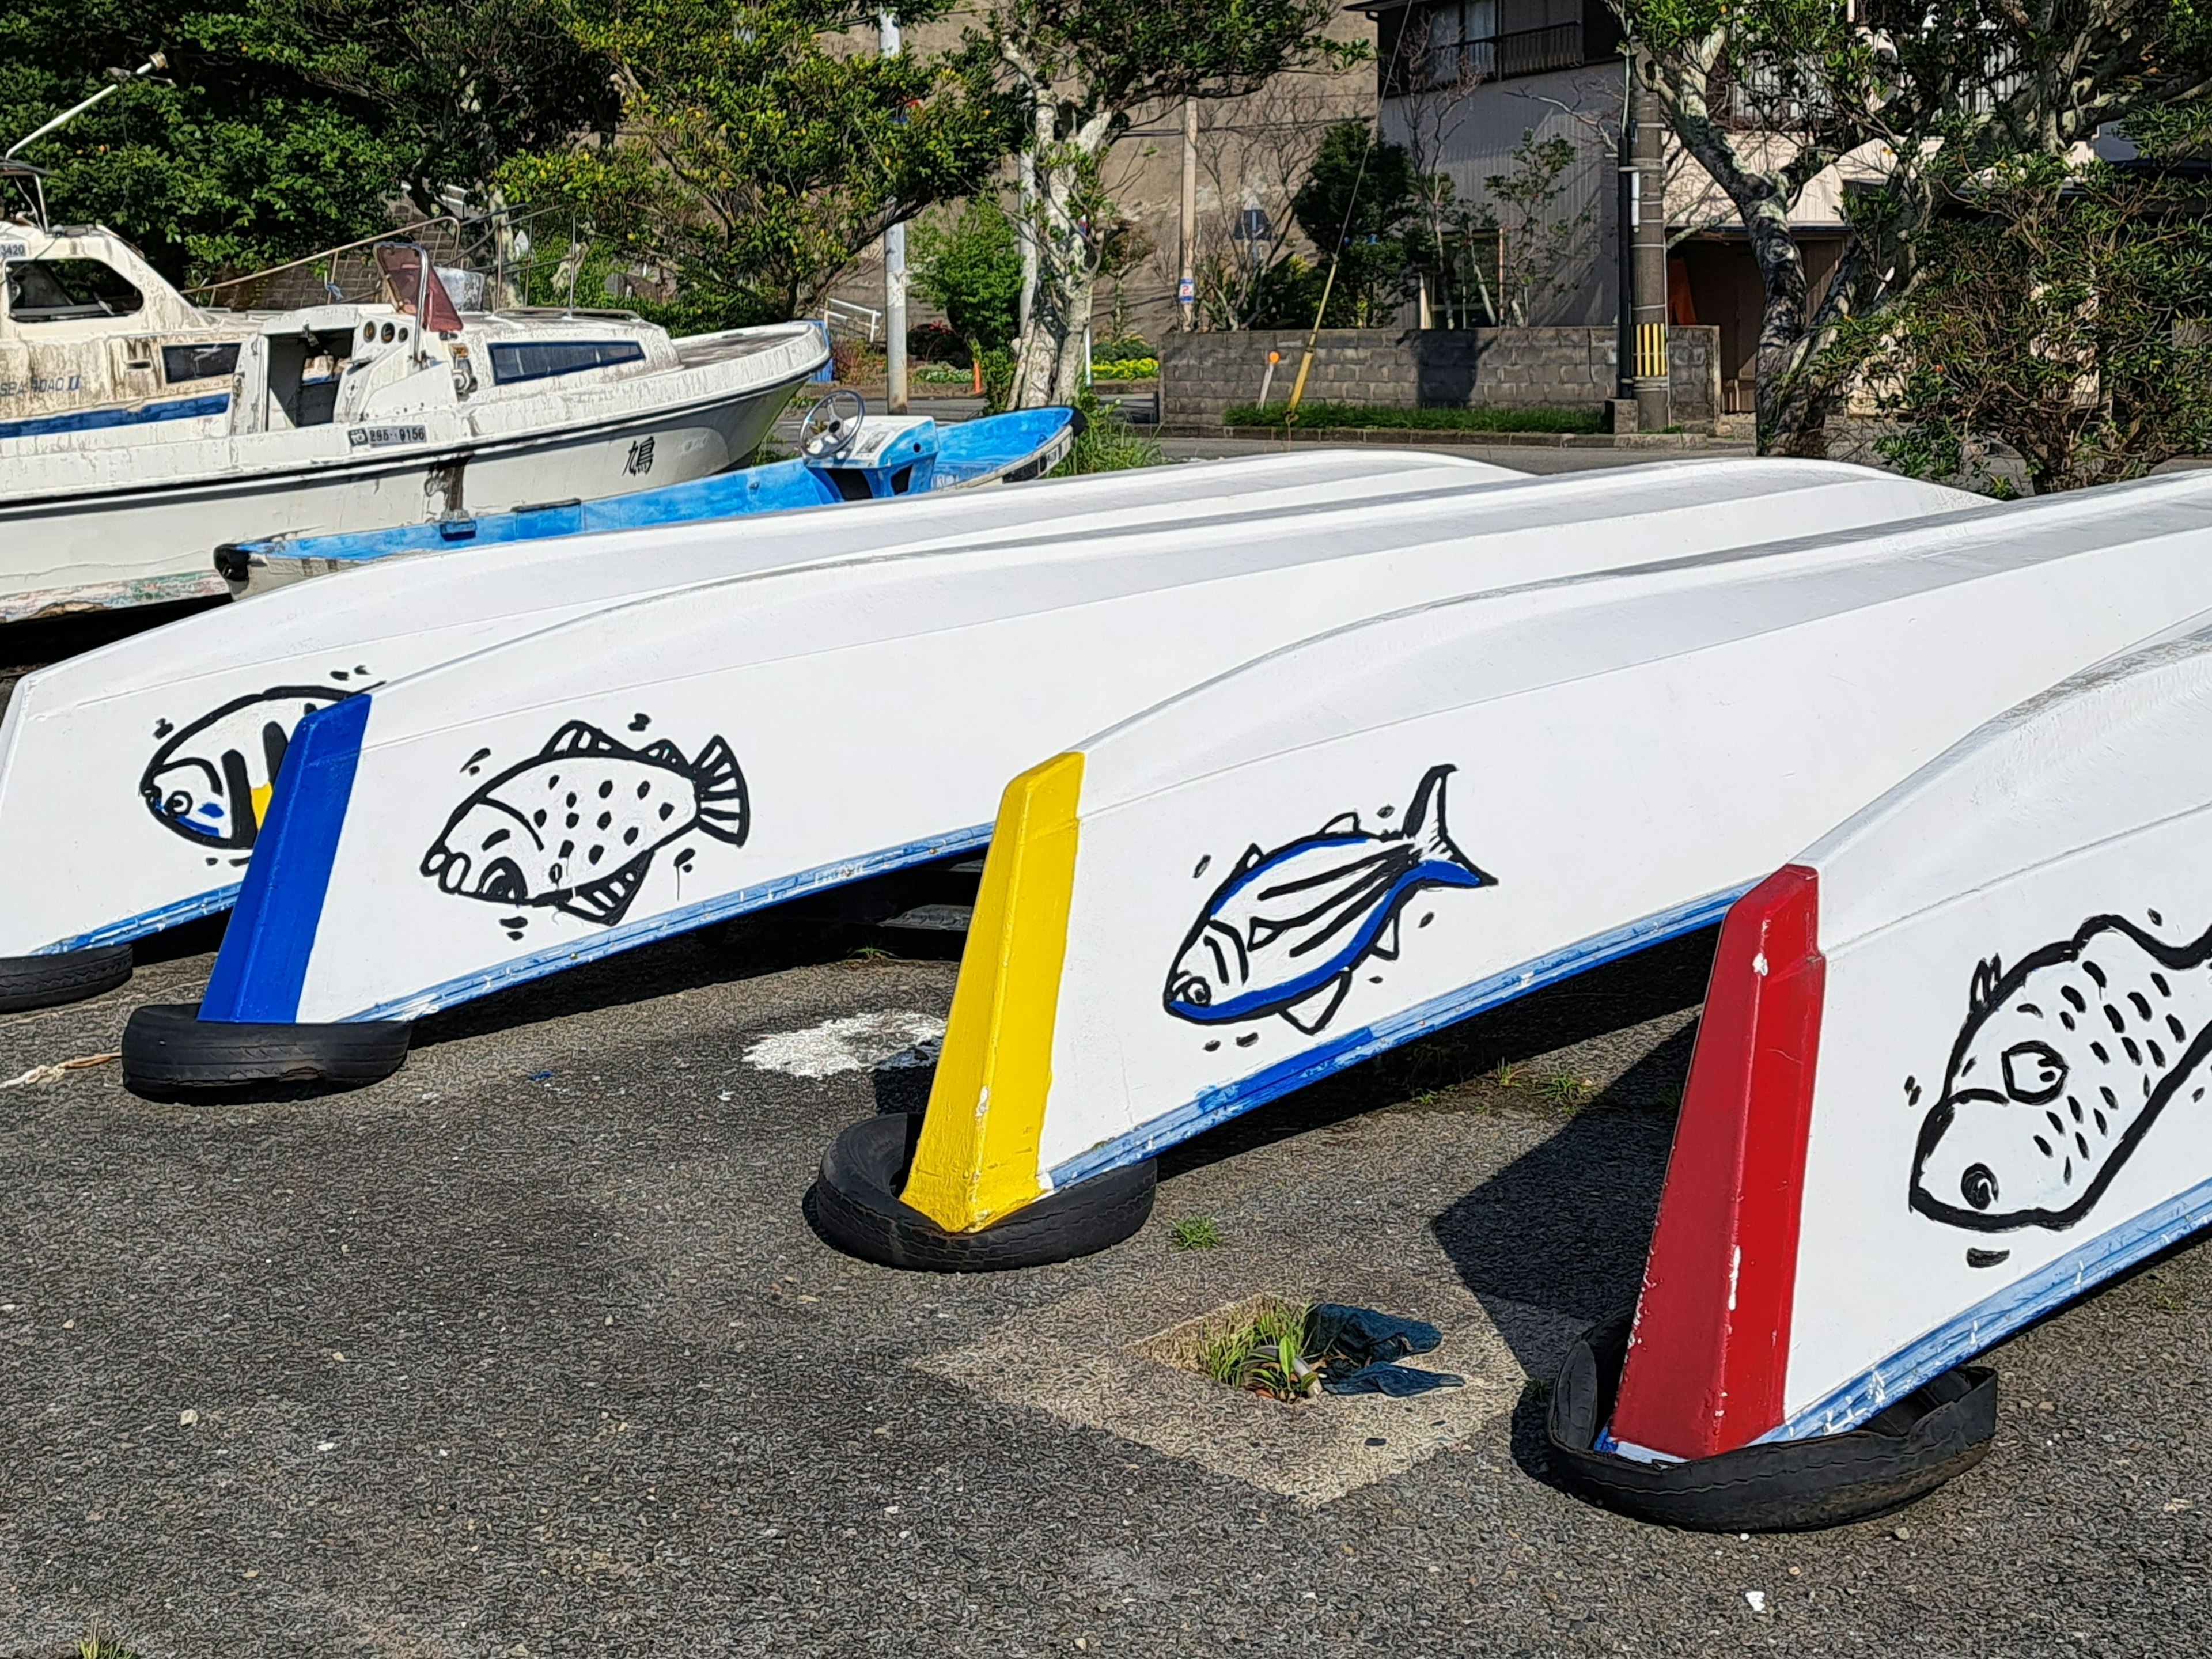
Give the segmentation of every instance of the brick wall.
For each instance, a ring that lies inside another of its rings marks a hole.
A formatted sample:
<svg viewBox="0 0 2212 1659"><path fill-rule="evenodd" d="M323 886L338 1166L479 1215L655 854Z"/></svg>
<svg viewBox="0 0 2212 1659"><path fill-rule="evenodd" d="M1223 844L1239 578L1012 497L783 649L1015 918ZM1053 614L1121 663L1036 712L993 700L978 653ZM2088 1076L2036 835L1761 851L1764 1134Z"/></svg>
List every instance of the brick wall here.
<svg viewBox="0 0 2212 1659"><path fill-rule="evenodd" d="M1595 410L1616 395L1615 336L1612 328L1552 327L1462 331L1333 330L1322 331L1305 393L1307 400L1394 406L1539 405ZM1288 395L1304 343L1303 331L1168 333L1160 344L1162 422L1172 425L1218 425L1226 407L1258 400L1270 351L1280 353L1268 397L1278 403ZM1669 330L1675 420L1687 426L1709 428L1718 407L1717 329L1701 325Z"/></svg>

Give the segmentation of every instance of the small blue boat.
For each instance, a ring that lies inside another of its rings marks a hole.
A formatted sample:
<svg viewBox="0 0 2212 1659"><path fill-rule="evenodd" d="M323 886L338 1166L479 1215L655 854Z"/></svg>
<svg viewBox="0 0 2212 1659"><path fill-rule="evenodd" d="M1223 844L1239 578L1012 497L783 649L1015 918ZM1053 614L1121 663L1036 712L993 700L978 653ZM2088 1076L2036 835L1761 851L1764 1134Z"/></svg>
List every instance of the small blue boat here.
<svg viewBox="0 0 2212 1659"><path fill-rule="evenodd" d="M568 500L479 514L453 514L435 520L383 530L313 537L284 537L224 544L215 551L216 566L235 599L390 556L797 509L1024 480L1045 475L1065 457L1084 424L1079 412L1066 407L1018 410L942 427L927 416L870 416L857 395L842 391L821 400L801 423L801 456L667 487L591 501Z"/></svg>

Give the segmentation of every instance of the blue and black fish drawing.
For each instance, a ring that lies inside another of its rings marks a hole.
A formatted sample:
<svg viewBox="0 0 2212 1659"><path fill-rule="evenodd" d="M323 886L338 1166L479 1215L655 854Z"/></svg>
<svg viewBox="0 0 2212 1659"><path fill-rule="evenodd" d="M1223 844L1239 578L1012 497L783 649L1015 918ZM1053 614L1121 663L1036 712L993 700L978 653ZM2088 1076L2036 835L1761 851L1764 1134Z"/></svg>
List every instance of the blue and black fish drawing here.
<svg viewBox="0 0 2212 1659"><path fill-rule="evenodd" d="M613 926L626 915L658 850L694 830L741 846L750 829L747 783L727 742L713 737L690 761L665 738L635 750L580 720L565 723L539 753L489 780L457 808L420 866L444 891L500 905L554 908L599 925Z"/></svg>
<svg viewBox="0 0 2212 1659"><path fill-rule="evenodd" d="M234 699L176 731L158 748L139 781L139 792L157 821L198 845L245 852L255 845L291 735L300 720L367 689L367 685L283 685Z"/></svg>
<svg viewBox="0 0 2212 1659"><path fill-rule="evenodd" d="M2169 1102L2185 1091L2193 1103L2207 1092L2202 1062L2212 1042L2212 932L2185 945L2168 945L2118 915L2088 919L2070 939L2038 950L2005 972L1995 957L1978 964L1970 991L1968 1017L1954 1043L1941 1095L1923 1121L1911 1170L1911 1208L1936 1220L1980 1232L2070 1227L2093 1207Z"/></svg>
<svg viewBox="0 0 2212 1659"><path fill-rule="evenodd" d="M1445 781L1455 767L1433 766L1421 780L1400 829L1376 833L1362 830L1357 812L1341 814L1316 832L1267 853L1253 844L1207 901L1174 959L1163 998L1168 1013L1196 1023L1212 1024L1256 1020L1276 1013L1308 1035L1319 1031L1334 1017L1363 962L1398 957L1401 911L1416 893L1432 888L1474 888L1495 884L1454 844L1445 821Z"/></svg>

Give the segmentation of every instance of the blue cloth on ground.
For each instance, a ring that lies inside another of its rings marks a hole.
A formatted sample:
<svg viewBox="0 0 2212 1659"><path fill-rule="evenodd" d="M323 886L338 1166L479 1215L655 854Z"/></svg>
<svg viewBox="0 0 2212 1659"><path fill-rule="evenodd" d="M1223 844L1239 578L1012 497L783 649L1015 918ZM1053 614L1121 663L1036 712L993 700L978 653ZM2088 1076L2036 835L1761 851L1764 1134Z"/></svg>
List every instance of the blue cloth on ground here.
<svg viewBox="0 0 2212 1659"><path fill-rule="evenodd" d="M1407 1356L1431 1352L1442 1343L1442 1333L1431 1324L1343 1304L1320 1304L1310 1312L1305 1348L1322 1360L1324 1390L1333 1395L1380 1393L1394 1397L1408 1397L1439 1388L1463 1386L1464 1378L1451 1374L1427 1371L1395 1364Z"/></svg>

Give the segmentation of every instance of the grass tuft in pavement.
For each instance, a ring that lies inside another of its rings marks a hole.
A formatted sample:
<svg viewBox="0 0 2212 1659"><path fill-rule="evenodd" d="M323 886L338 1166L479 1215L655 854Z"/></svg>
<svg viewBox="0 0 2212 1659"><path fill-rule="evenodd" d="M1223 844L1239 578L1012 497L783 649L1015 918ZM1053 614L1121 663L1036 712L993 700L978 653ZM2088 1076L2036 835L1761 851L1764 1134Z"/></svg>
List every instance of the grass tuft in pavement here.
<svg viewBox="0 0 2212 1659"><path fill-rule="evenodd" d="M1172 1249L1185 1251L1216 1249L1223 1243L1224 1237L1218 1224L1212 1218L1206 1216L1193 1216L1178 1218L1170 1228L1170 1243Z"/></svg>

